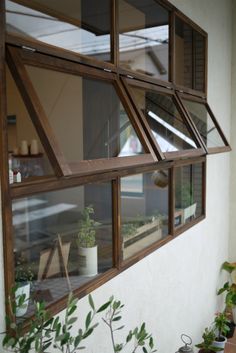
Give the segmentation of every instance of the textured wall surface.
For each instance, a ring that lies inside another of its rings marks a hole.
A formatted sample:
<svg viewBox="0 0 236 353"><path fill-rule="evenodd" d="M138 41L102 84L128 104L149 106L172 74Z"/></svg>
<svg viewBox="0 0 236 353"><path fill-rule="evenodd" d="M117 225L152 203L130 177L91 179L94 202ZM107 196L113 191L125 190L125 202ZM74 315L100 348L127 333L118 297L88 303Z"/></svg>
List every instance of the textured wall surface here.
<svg viewBox="0 0 236 353"><path fill-rule="evenodd" d="M207 218L203 221L168 244L153 253L115 278L93 292L94 301L99 305L113 294L125 303L123 314L124 332L146 320L148 330L152 332L160 353L173 353L181 346L180 335L184 333L189 334L195 343L199 342L202 330L212 322L215 312L222 307L222 302L216 295L216 290L222 283L223 277L219 270L222 263L228 256L230 165L230 154L225 153L207 157ZM232 42L231 19L231 0L172 0L172 3L207 31L209 36L208 55L208 100L220 123L227 137L230 138L231 94L231 46ZM86 352L95 353L112 353L111 344L108 330L102 323L88 341ZM87 298L83 298L79 303L80 309L78 313L82 324L85 313L88 309ZM0 305L4 303L2 281L0 285L1 296ZM236 77L234 73L234 94L236 94ZM3 316L0 316L0 329L2 326ZM232 107L236 108L235 99ZM2 279L2 265L0 275ZM132 352L128 348L125 352Z"/></svg>

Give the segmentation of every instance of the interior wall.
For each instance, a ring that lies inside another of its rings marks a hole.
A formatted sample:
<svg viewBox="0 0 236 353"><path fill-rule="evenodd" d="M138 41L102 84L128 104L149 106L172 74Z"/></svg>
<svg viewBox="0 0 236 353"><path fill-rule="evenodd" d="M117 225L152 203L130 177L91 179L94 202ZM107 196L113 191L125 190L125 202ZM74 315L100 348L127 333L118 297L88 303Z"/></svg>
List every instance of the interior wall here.
<svg viewBox="0 0 236 353"><path fill-rule="evenodd" d="M231 184L230 188L231 192L230 213L230 218L231 224L230 222L231 229L230 236L229 257L230 261L236 261L236 238L235 234L236 224L236 219L235 215L236 209L236 182L235 184L236 176L236 141L235 137L236 129L236 2L233 0L233 36L232 59L232 117L231 140L231 145L232 149L231 156Z"/></svg>
<svg viewBox="0 0 236 353"><path fill-rule="evenodd" d="M223 278L219 270L222 263L228 256L229 202L230 153L211 155L207 160L207 202L206 206L207 218L203 221L122 273L94 291L92 295L97 306L103 303L113 294L125 304L122 323L126 326L123 330L117 332L118 342L122 341L129 330L145 321L148 331L152 332L159 352L166 353L174 352L181 346L180 335L184 333L189 334L195 343L199 342L202 330L212 322L215 312L222 308L222 302L216 295L216 290L222 283ZM171 2L208 32L209 36L208 55L208 93L209 101L227 137L230 138L231 88L231 45L232 41L231 24L231 0L188 0L172 0ZM92 353L111 353L112 349L108 329L102 323L87 341L85 351ZM84 317L89 308L86 297L79 301L79 315L81 326L84 326ZM1 295L0 308L3 312L4 301L3 288L3 265L0 269L0 291ZM0 330L4 330L3 315L0 316ZM131 352L127 348L124 353ZM0 252L2 246L0 241ZM2 255L0 261L2 266Z"/></svg>

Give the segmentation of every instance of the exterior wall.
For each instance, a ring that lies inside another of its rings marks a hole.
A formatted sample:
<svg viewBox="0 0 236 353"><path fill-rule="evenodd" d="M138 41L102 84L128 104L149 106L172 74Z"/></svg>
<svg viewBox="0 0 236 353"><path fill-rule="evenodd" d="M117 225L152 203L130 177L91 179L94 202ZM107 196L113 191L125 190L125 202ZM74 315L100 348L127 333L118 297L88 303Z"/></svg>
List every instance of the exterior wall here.
<svg viewBox="0 0 236 353"><path fill-rule="evenodd" d="M103 303L113 294L125 304L122 321L125 325L125 329L117 333L118 337L123 337L122 332L127 332L145 320L147 324L147 329L152 332L160 353L173 353L181 346L180 335L184 333L189 334L193 339L194 343L199 342L202 330L212 322L214 314L217 310L222 308L222 302L216 295L216 289L222 284L223 278L219 271L221 264L228 256L229 206L230 153L208 156L207 173L207 218L202 222L142 260L92 293L95 302L97 306ZM224 0L172 0L172 3L209 33L208 88L209 101L228 139L230 135L231 93L231 46L232 41L231 24L231 0ZM87 351L91 353L111 353L112 349L108 329L102 323L87 341ZM80 325L84 326L84 315L88 311L87 298L83 298L80 302L78 315L82 318ZM4 305L3 284L3 267L0 266L0 312ZM3 314L0 318L0 330L3 331ZM236 74L234 74L234 94L236 94ZM0 252L2 255L2 246L0 242ZM2 256L0 256L0 264L2 264Z"/></svg>
<svg viewBox="0 0 236 353"><path fill-rule="evenodd" d="M233 150L231 154L231 193L230 214L230 218L231 222L230 225L231 227L230 238L229 257L231 261L236 261L236 238L235 234L236 224L236 219L235 215L236 209L236 182L235 184L236 176L236 141L235 137L236 127L236 2L233 0L233 36L232 59L232 117L231 140L231 146Z"/></svg>

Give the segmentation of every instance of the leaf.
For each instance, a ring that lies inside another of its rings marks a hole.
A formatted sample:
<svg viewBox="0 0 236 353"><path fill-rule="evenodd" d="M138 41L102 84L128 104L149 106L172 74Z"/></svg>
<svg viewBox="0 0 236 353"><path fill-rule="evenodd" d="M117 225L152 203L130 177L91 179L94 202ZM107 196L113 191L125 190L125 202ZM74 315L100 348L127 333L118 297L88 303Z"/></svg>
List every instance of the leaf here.
<svg viewBox="0 0 236 353"><path fill-rule="evenodd" d="M97 313L99 313L103 311L108 308L111 303L109 300L108 302L102 305L97 311Z"/></svg>
<svg viewBox="0 0 236 353"><path fill-rule="evenodd" d="M122 317L120 316L113 318L112 321L117 321L121 320Z"/></svg>
<svg viewBox="0 0 236 353"><path fill-rule="evenodd" d="M87 315L85 323L86 329L87 330L91 322L92 312L90 311Z"/></svg>
<svg viewBox="0 0 236 353"><path fill-rule="evenodd" d="M92 294L89 294L88 299L90 305L93 310L95 311L95 307L93 299L91 295Z"/></svg>
<svg viewBox="0 0 236 353"><path fill-rule="evenodd" d="M73 312L74 314L74 312L77 308L76 304L75 306L74 304L68 311L68 316L72 315Z"/></svg>
<svg viewBox="0 0 236 353"><path fill-rule="evenodd" d="M148 353L147 349L144 347L142 349L144 353Z"/></svg>
<svg viewBox="0 0 236 353"><path fill-rule="evenodd" d="M70 318L67 323L68 325L72 325L77 321L77 317L72 317L74 318Z"/></svg>
<svg viewBox="0 0 236 353"><path fill-rule="evenodd" d="M93 333L93 328L91 328L83 335L83 339L87 338L90 334L91 336L92 331Z"/></svg>

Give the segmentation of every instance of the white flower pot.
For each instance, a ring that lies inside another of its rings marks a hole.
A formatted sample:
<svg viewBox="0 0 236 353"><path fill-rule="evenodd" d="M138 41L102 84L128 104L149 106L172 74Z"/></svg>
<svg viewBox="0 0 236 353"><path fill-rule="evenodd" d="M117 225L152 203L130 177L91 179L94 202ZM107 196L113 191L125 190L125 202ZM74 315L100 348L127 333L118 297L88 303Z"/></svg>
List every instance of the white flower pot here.
<svg viewBox="0 0 236 353"><path fill-rule="evenodd" d="M79 274L85 276L93 276L97 275L98 271L97 249L97 246L93 246L95 247L87 248L80 247L78 248L79 258Z"/></svg>
<svg viewBox="0 0 236 353"><path fill-rule="evenodd" d="M222 341L221 339L221 341L216 341L216 339L213 343L213 346L219 348L223 349L217 352L222 353L224 352L225 345L227 341L227 338L223 336L221 336Z"/></svg>
<svg viewBox="0 0 236 353"><path fill-rule="evenodd" d="M15 293L16 303L17 306L19 301L19 296L25 294L25 299L24 303L21 307L17 307L16 310L16 317L20 317L26 314L28 307L28 305L30 297L30 283L26 283L18 288Z"/></svg>

